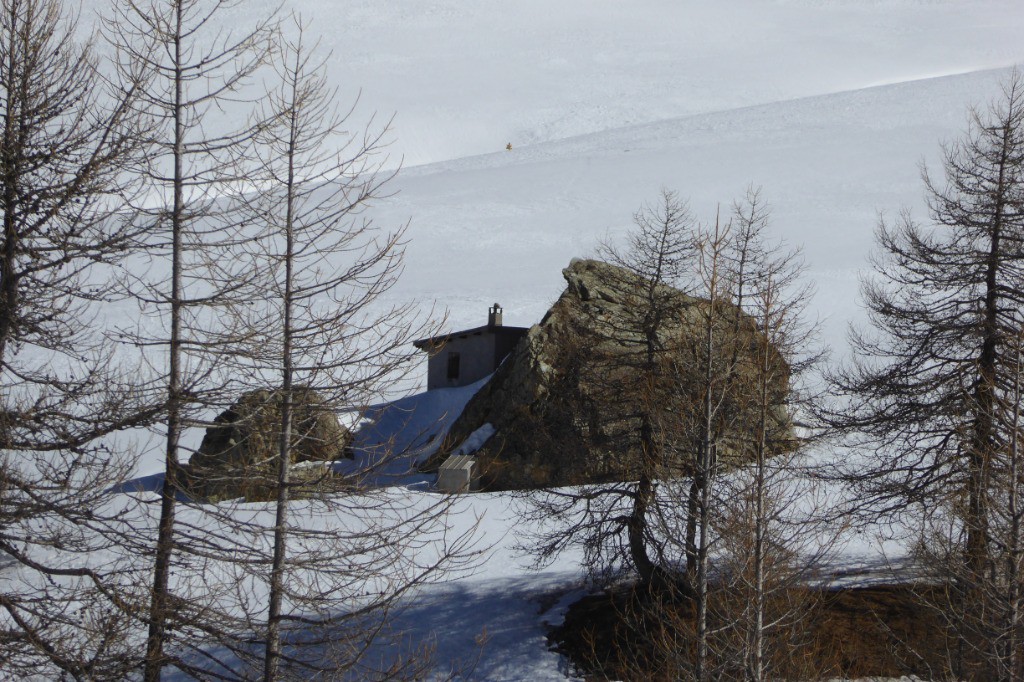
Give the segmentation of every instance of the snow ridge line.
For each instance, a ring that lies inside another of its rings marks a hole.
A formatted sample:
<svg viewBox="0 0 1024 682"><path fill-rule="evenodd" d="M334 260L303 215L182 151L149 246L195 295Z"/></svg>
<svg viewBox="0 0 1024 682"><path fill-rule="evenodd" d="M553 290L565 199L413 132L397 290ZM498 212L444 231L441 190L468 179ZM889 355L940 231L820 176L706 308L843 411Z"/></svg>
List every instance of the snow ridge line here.
<svg viewBox="0 0 1024 682"><path fill-rule="evenodd" d="M945 83L980 78L996 82L1013 68L1024 68L1024 62L1016 62L1001 66L981 68L875 83L859 87L679 116L576 135L515 147L512 154L501 151L455 158L401 168L401 175L407 178L428 176L449 171L479 170L528 164L569 157L581 151L600 151L603 145L587 144L596 141L660 140L662 144L652 145L648 148L671 146L664 144L666 139L679 136L659 134L662 130L669 133L681 129L720 129L725 126L711 124L714 119L747 119L749 114L778 110L788 105L816 105L845 98L862 96L920 85ZM965 101L964 106L984 103ZM638 151L638 148L627 148L621 151ZM748 134L761 132L747 130ZM706 121L706 125L695 125ZM962 110L956 114L962 116Z"/></svg>

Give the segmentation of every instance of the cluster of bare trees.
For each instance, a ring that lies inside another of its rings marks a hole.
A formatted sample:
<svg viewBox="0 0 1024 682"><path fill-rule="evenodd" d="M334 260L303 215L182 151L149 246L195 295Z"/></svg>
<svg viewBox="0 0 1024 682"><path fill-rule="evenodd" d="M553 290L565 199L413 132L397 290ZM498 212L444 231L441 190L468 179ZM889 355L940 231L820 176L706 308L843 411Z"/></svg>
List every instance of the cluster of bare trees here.
<svg viewBox="0 0 1024 682"><path fill-rule="evenodd" d="M837 530L813 521L837 516L814 509L814 479L844 483L853 494L845 522L898 523L914 532L921 610L942 625L947 652L913 651L913 642L892 642L931 664L935 677L962 680L1024 680L1024 527L1021 411L1024 328L1024 82L1016 71L1003 85L1002 96L984 110L973 110L965 138L944 148L941 181L923 171L930 220L922 225L907 212L879 226L875 274L863 287L871 328L852 333L853 362L826 373L833 398L808 400L799 378L817 359L810 350L811 330L800 319L807 295L795 255L765 244L768 212L755 191L735 206L729 220L700 225L672 192L637 214L627 248L604 254L645 286L634 287L629 306L636 314L586 349L616 348L589 380L610 419L629 425L639 449L637 480L548 492L535 510L551 523L537 539L540 559L580 544L592 576L626 576L640 587L621 617L627 638L645 645L614 663L629 675L695 679L805 679L819 672L796 652L806 641L811 581ZM799 475L806 438L798 420L807 419L822 433L844 437L843 457L828 465L816 461L811 480Z"/></svg>
<svg viewBox="0 0 1024 682"><path fill-rule="evenodd" d="M624 315L614 324L583 324L579 333L588 359L583 382L607 425L591 425L592 430L619 435L621 442L603 443L610 453L624 453L635 466L636 480L549 491L535 498L531 512L545 529L534 539L542 561L575 544L582 547L590 575L605 580L634 575L640 596L624 616L652 656L618 662L628 674L705 679L772 679L793 644L782 632L791 632L806 609L792 594L811 576L825 544L812 541L817 529L791 507L808 496L809 480L792 476L808 440L796 431L802 376L817 358L809 349L814 330L800 319L809 291L799 280L801 265L798 254L767 241L768 209L758 192L751 189L727 219L701 225L675 193L664 191L659 203L639 210L625 249L605 247L603 256L623 273Z"/></svg>
<svg viewBox="0 0 1024 682"><path fill-rule="evenodd" d="M392 176L382 150L388 126L354 126L324 82L323 60L300 21L258 20L233 32L222 29L226 13L241 9L235 0L117 0L94 38L87 40L61 0L0 0L0 205L4 220L0 265L0 674L53 679L120 679L133 673L155 681L169 668L209 679L306 679L321 674L390 678L416 674L423 652L411 649L375 668L364 659L370 644L385 631L386 616L401 595L469 556L468 537L446 534L443 502L418 504L368 484L369 473L399 453L389 453L293 481L293 452L302 437L292 410L296 393L316 390L322 410L359 410L408 367L410 340L433 331L407 309L386 306L381 299L400 275L404 229L381 230L364 215ZM265 389L280 415L268 506L200 505L182 494L188 441L219 411L252 389ZM164 474L158 497L109 495L134 472L132 444L147 427L163 441ZM109 302L138 310L139 325L114 328L104 316Z"/></svg>

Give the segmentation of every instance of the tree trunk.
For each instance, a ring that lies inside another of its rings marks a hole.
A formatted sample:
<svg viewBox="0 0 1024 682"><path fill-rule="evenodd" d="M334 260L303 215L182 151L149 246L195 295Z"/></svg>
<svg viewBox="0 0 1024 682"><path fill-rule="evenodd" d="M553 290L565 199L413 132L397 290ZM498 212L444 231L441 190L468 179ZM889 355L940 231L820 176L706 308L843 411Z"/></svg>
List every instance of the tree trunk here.
<svg viewBox="0 0 1024 682"><path fill-rule="evenodd" d="M297 101L301 54L297 53L289 117L287 152L288 167L285 187L286 197L284 228L286 245L284 258L285 276L282 303L282 398L278 472L273 554L270 584L264 682L274 682L277 678L281 649L281 612L284 576L287 552L287 533L290 474L292 451L293 359L292 355L293 333L292 325L295 248L294 219L296 134L298 121Z"/></svg>
<svg viewBox="0 0 1024 682"><path fill-rule="evenodd" d="M179 443L182 426L181 360L182 268L184 193L184 122L182 56L182 9L179 3L175 13L176 29L174 45L174 103L173 200L171 220L172 237L169 358L167 404L167 430L165 456L165 478L161 493L161 507L154 565L153 591L151 597L144 675L145 682L158 682L165 662L164 647L170 595L169 578L174 546L175 507L180 467L178 457Z"/></svg>

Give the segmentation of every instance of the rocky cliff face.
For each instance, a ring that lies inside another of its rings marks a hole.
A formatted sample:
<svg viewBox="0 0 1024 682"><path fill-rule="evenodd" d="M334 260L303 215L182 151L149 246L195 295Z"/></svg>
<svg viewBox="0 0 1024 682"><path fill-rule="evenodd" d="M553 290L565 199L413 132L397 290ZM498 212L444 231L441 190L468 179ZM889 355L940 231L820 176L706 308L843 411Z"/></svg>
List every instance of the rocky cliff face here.
<svg viewBox="0 0 1024 682"><path fill-rule="evenodd" d="M497 489L542 487L634 478L640 455L640 413L645 410L664 422L682 423L697 397L687 395L685 374L700 346L696 337L707 302L663 286L652 292L670 313L661 324L662 351L654 382L637 370L639 358L646 355L642 312L646 283L625 269L593 260L575 260L562 272L568 286L539 324L534 325L485 386L469 402L429 466L436 466L482 425L490 423L495 433L476 453L486 487ZM750 320L727 306L715 322L715 331L739 348L754 348L760 341ZM788 373L783 367L773 391L781 407L788 392ZM737 422L743 420L741 400L723 410L724 417ZM666 475L685 475L685 462L666 462ZM743 453L725 448L719 459L741 458ZM779 422L786 420L784 409L776 409Z"/></svg>
<svg viewBox="0 0 1024 682"><path fill-rule="evenodd" d="M191 495L213 501L243 497L249 500L269 499L277 474L282 395L280 391L257 390L246 393L234 404L217 417L206 433L199 449L190 459L186 474L186 489ZM310 462L330 462L350 455L351 433L339 424L337 417L324 403L315 391L300 388L293 391L293 435L294 439L293 463ZM292 470L296 479L322 477L328 470L324 467L312 467L307 470L299 469Z"/></svg>

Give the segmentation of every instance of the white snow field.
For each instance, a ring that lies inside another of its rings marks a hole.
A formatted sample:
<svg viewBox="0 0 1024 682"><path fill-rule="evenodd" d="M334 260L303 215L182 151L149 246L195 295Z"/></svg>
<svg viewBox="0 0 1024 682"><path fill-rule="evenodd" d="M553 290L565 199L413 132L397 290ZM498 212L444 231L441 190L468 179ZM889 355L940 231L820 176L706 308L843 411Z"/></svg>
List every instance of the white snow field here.
<svg viewBox="0 0 1024 682"><path fill-rule="evenodd" d="M600 239L616 239L629 228L633 212L665 187L678 190L704 222L754 184L773 207L773 231L793 246L801 247L817 293L810 313L823 321L822 341L838 360L845 354L844 328L864 322L857 300L858 274L865 269L878 216L909 206L923 219L919 162L935 167L942 142L955 139L966 124L968 106L987 102L1013 65L1024 62L1024 6L1014 0L499 0L288 0L283 9L300 11L332 52L328 77L346 101L362 90L355 123L378 111L378 121L393 117L391 155L403 168L392 186L397 195L374 208L371 216L385 226L410 222L405 274L387 300L447 308L451 329L480 326L491 302L504 305L506 325L535 324L564 287L560 272L572 257L592 255ZM481 517L481 545L490 547L474 572L417 591L395 626L436 646L436 675L471 667L474 680L564 680L568 664L546 647L546 622L557 621L581 583L576 557L569 554L541 572L529 571L530 559L515 552L517 519L510 495L484 492L461 500L457 527ZM845 549L842 570L859 577L900 558L900 542L861 536ZM409 398L415 424L453 418L469 391ZM277 0L250 0L226 19L242 21L278 4ZM394 495L431 499L428 480L396 483ZM152 475L162 468L158 446L143 454L138 475Z"/></svg>

